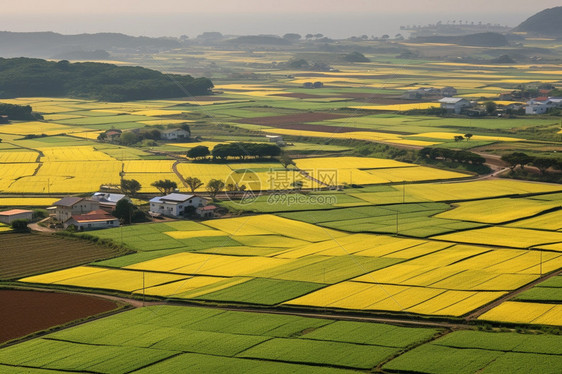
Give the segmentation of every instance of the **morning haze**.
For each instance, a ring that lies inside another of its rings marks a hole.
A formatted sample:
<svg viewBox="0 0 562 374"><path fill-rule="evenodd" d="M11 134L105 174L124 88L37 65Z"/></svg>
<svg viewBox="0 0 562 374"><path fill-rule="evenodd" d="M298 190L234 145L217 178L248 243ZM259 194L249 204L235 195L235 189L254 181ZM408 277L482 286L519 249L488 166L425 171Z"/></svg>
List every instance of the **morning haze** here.
<svg viewBox="0 0 562 374"><path fill-rule="evenodd" d="M364 34L379 36L385 33L392 34L398 32L401 25L424 24L449 21L478 22L515 26L537 10L557 5L558 1L544 0L531 3L523 1L496 1L492 2L480 0L462 3L439 0L421 2L409 0L399 2L363 1L354 0L345 2L333 1L234 1L218 0L209 5L205 2L168 0L160 1L74 1L58 0L46 2L29 0L11 3L3 8L3 13L9 15L3 21L3 29L7 31L52 31L67 34L107 32L118 32L134 35L159 36L175 36L186 35L193 37L205 31L218 31L224 34L283 34L288 32L307 33L321 33L335 39Z"/></svg>

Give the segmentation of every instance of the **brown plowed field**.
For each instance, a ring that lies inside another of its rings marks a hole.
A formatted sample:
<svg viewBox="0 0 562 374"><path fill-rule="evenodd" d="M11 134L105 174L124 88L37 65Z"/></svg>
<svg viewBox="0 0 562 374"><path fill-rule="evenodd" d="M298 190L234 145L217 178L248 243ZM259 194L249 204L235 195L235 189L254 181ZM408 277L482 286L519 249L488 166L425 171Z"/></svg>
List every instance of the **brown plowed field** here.
<svg viewBox="0 0 562 374"><path fill-rule="evenodd" d="M309 122L317 122L327 120L343 118L350 117L349 115L343 115L327 113L304 113L285 115L277 116L273 116L250 118L243 119L237 122L243 123L254 124L258 125L271 126L275 127L279 125L296 124L304 123Z"/></svg>
<svg viewBox="0 0 562 374"><path fill-rule="evenodd" d="M33 291L9 290L0 290L0 319L1 323L0 334L0 343L24 336L73 321L113 310L119 307L115 302L91 296L75 294Z"/></svg>
<svg viewBox="0 0 562 374"><path fill-rule="evenodd" d="M7 280L44 272L56 270L79 265L102 259L114 257L122 253L121 251L81 240L68 239L46 235L34 234L23 234L7 233L0 235L0 279Z"/></svg>

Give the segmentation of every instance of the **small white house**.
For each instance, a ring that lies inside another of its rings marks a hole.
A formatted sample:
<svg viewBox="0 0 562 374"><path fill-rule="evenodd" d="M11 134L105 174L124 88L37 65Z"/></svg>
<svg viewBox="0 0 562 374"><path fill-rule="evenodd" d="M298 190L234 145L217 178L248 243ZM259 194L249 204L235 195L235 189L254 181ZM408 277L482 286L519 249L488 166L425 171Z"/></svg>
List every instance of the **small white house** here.
<svg viewBox="0 0 562 374"><path fill-rule="evenodd" d="M31 220L33 216L33 211L29 210L15 209L11 209L13 210L4 211L0 212L0 221L1 223L10 224L15 220L22 219L27 220Z"/></svg>
<svg viewBox="0 0 562 374"><path fill-rule="evenodd" d="M283 137L280 135L267 135L265 136L268 141L268 142L277 143L282 143L283 141Z"/></svg>
<svg viewBox="0 0 562 374"><path fill-rule="evenodd" d="M169 140L188 139L190 136L190 132L180 128L176 128L174 129L170 129L161 131L161 139L164 140Z"/></svg>
<svg viewBox="0 0 562 374"><path fill-rule="evenodd" d="M120 224L117 218L108 213L103 210L99 209L82 215L74 215L64 222L63 225L65 229L72 225L74 225L78 231L92 230L116 227L119 227Z"/></svg>
<svg viewBox="0 0 562 374"><path fill-rule="evenodd" d="M446 98L443 98L438 101L441 105L441 107L449 112L455 113L456 114L460 114L463 108L470 107L470 104L471 105L469 101L463 98L448 97L444 97Z"/></svg>
<svg viewBox="0 0 562 374"><path fill-rule="evenodd" d="M190 206L196 208L202 207L206 205L206 200L199 196L176 193L174 193L160 197L156 197L150 200L150 213L155 214L160 214L173 217L181 217L184 213L186 208Z"/></svg>

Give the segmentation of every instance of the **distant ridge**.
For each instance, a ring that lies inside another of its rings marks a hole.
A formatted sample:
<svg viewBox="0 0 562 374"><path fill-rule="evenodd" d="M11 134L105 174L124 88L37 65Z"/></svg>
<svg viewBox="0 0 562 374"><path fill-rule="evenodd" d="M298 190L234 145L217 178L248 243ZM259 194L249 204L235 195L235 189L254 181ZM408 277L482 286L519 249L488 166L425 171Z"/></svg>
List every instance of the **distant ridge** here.
<svg viewBox="0 0 562 374"><path fill-rule="evenodd" d="M546 9L530 17L514 29L511 31L520 32L525 32L538 34L546 36L562 37L562 6Z"/></svg>
<svg viewBox="0 0 562 374"><path fill-rule="evenodd" d="M50 32L16 32L0 31L0 57L18 57L22 56L29 57L51 58L64 55L83 52L121 50L144 50L149 51L173 49L181 46L181 41L171 38L154 38L141 36L139 37L130 36L119 33L105 33L66 35Z"/></svg>

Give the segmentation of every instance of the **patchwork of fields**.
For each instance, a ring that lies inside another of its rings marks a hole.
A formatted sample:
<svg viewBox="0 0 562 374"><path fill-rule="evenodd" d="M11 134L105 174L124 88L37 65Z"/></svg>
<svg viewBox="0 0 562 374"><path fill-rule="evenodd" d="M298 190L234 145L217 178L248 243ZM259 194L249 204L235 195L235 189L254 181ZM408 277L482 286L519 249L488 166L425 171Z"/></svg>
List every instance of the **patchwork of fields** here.
<svg viewBox="0 0 562 374"><path fill-rule="evenodd" d="M129 225L89 233L95 238L108 239L134 251L119 250L79 240L13 233L8 225L0 224L0 278L3 287L45 288L66 300L66 291L105 294L129 299L136 308L68 328L55 327L92 314L69 315L54 324L40 324L4 340L38 334L0 349L0 372L19 373L77 372L102 373L219 372L232 373L354 373L377 372L446 373L562 373L562 188L560 184L473 177L474 164L462 164L454 171L376 157L416 160L417 149L435 147L486 153L492 164L504 153L518 150L560 158L560 116L436 116L424 111L438 105L434 98L402 99L401 94L418 88L455 86L459 96L478 102L494 101L503 110L518 100L499 100L499 94L525 87L562 83L559 64L490 64L442 62L367 53L372 63L344 63L340 57L327 70L281 70L296 55L282 48L251 52L205 48L203 52L167 51L148 61L127 60L128 64L157 64L175 72L197 65L197 72L216 70L214 96L112 103L76 99L38 97L2 99L2 103L29 105L45 119L0 124L0 207L46 207L64 195L88 195L105 185L119 185L121 178L138 180L142 186L136 204L160 192L151 183L169 178L185 193L184 178L197 177L204 183L195 192L206 193L205 185L214 178L263 192L246 202L220 194L216 205L232 210L226 218L197 221L183 220ZM295 159L286 168L277 159L227 159L222 162L187 159L186 152L198 144L210 148L226 142L268 142L271 134L284 136L284 152ZM147 138L132 146L96 141L108 129L138 134L172 126L188 125L195 142L156 142ZM26 319L25 308L41 313L40 305L21 307L10 300L0 311ZM320 50L305 56L308 60L329 58L330 53ZM395 41L392 48L419 48L419 44ZM424 47L456 50L460 46L431 44ZM303 88L304 83L323 82L323 88ZM42 317L65 315L66 311L44 312ZM489 52L470 49L477 56ZM255 312L227 310L241 307ZM548 44L549 51L561 46Z"/></svg>
<svg viewBox="0 0 562 374"><path fill-rule="evenodd" d="M562 367L560 346L562 342L560 336L474 331L449 332L442 329L418 327L406 327L364 322L341 321L296 316L241 312L189 307L153 306L126 312L38 338L0 350L0 370L13 372L82 371L101 373L155 373L184 371L237 373L241 372L264 373L351 373L380 368L391 371L419 371L437 373L489 373L504 372L523 373L539 369L541 373L558 373ZM416 347L401 355L404 349ZM424 343L443 334L441 338Z"/></svg>
<svg viewBox="0 0 562 374"><path fill-rule="evenodd" d="M500 181L452 183L449 193L482 184L477 193L489 199L460 203L452 209L448 204L436 202L405 203L307 211L229 218L200 222L179 222L132 226L95 232L98 237L112 239L135 249L137 253L94 264L21 279L27 283L102 289L167 298L223 303L277 305L320 308L361 310L459 317L464 316L562 266L561 237L560 232L507 227L501 223L521 220L560 208L560 203L548 199L549 193L560 191L556 187L522 182ZM479 203L491 208L490 215L477 216L471 213ZM515 198L516 193L541 194ZM551 319L549 324L559 325L560 321ZM378 192L364 192L373 198ZM403 237L388 236L397 232ZM523 209L513 211L520 204Z"/></svg>

